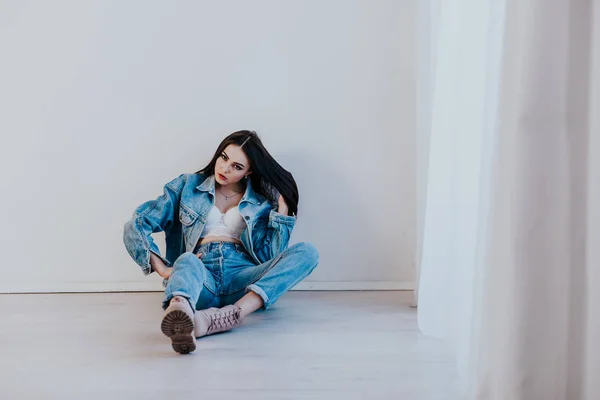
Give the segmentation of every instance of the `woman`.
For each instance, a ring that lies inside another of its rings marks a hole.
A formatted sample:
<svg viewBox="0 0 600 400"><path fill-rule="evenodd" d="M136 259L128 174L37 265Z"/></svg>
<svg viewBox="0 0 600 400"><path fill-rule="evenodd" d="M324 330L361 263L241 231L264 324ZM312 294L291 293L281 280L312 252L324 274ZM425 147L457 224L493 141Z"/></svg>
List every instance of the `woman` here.
<svg viewBox="0 0 600 400"><path fill-rule="evenodd" d="M129 253L146 275L156 271L164 280L166 288L163 303L165 313L161 325L162 332L171 339L173 350L182 354L194 351L196 347L195 338L229 330L242 322L247 315L261 308L266 310L284 293L308 276L318 264L319 253L311 243L298 243L288 248L289 239L296 221L299 194L296 183L291 173L282 168L270 155L255 132L243 130L233 133L222 141L209 164L203 169L193 174L183 174L165 185L163 195L139 206L124 229L124 243ZM166 258L162 257L150 234L164 230L166 239Z"/></svg>

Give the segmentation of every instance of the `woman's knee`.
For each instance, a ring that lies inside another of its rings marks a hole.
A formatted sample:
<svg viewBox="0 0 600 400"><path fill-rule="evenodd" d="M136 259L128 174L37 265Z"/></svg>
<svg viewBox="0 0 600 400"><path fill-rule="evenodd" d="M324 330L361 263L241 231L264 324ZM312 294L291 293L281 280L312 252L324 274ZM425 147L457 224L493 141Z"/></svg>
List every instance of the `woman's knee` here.
<svg viewBox="0 0 600 400"><path fill-rule="evenodd" d="M301 242L292 246L292 249L300 255L302 259L306 264L307 267L312 271L319 264L320 255L316 247L312 243L308 242Z"/></svg>
<svg viewBox="0 0 600 400"><path fill-rule="evenodd" d="M184 252L177 258L176 262L189 261L195 261L199 260L197 256L194 253L190 252Z"/></svg>
<svg viewBox="0 0 600 400"><path fill-rule="evenodd" d="M198 267L196 266L201 262L195 254L191 252L187 252L183 253L177 258L173 264L173 268Z"/></svg>

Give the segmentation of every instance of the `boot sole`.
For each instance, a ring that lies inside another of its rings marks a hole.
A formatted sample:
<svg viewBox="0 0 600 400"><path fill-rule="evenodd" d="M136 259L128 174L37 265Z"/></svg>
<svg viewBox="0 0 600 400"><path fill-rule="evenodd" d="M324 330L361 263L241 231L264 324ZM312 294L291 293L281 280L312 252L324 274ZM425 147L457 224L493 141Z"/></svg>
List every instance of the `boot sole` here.
<svg viewBox="0 0 600 400"><path fill-rule="evenodd" d="M180 310L174 310L166 314L161 323L161 331L172 340L172 346L175 351L182 354L186 354L192 352L196 349L195 339L193 335L194 327L193 319L186 313Z"/></svg>

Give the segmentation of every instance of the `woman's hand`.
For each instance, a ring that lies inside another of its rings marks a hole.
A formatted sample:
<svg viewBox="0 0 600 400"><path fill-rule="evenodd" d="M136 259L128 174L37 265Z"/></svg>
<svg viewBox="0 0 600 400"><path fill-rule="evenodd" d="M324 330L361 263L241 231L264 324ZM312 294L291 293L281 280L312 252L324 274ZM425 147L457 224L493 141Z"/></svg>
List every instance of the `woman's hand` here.
<svg viewBox="0 0 600 400"><path fill-rule="evenodd" d="M279 195L278 202L278 211L279 213L284 215L288 215L289 210L288 206L285 201L283 197L284 196Z"/></svg>

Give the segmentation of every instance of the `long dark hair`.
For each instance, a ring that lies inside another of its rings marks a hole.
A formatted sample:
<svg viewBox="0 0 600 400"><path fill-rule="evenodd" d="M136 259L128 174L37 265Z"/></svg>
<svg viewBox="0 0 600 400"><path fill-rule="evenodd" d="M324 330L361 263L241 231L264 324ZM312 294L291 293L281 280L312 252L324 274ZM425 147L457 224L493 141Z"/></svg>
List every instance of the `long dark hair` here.
<svg viewBox="0 0 600 400"><path fill-rule="evenodd" d="M291 173L284 169L268 152L256 132L247 130L243 130L232 133L221 142L209 164L204 168L196 172L214 176L216 161L228 145L232 144L240 146L250 161L250 167L252 172L249 176L254 191L272 201L278 201L277 194L282 195L288 207L290 214L297 215L298 210L299 194L297 185Z"/></svg>

